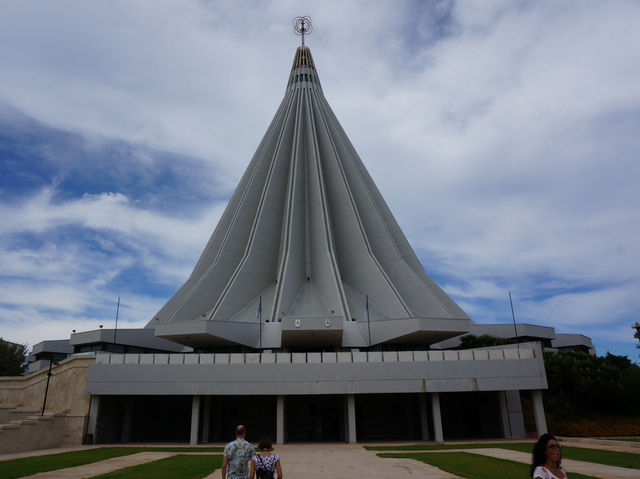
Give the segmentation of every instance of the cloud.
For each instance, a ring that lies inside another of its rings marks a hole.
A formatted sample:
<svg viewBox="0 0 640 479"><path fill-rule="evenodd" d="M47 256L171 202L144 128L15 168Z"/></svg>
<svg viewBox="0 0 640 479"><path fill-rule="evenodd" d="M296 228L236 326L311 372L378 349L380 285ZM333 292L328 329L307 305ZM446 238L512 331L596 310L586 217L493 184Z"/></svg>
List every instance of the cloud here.
<svg viewBox="0 0 640 479"><path fill-rule="evenodd" d="M43 283L61 275L70 291L67 312L129 288L132 315L147 318L175 290L190 271L281 100L296 42L289 25L294 15L311 14L316 28L309 41L326 97L427 270L477 321L510 320L506 291L512 291L521 320L552 325L562 332L590 332L596 342L636 358L630 325L640 313L633 292L638 286L640 219L637 206L640 140L640 35L635 27L640 20L640 5L626 1L569 3L548 1L316 2L275 1L245 4L234 2L116 2L102 3L3 2L0 9L0 115L14 130L0 142L0 164L13 184L0 184L0 260L3 266L2 284L26 287L38 271ZM82 322L94 316L111 317L110 304L102 309L72 316ZM28 305L14 305L9 310L25 318ZM44 291L39 309L56 304ZM74 320L53 315L67 327ZM101 271L92 283L89 272Z"/></svg>

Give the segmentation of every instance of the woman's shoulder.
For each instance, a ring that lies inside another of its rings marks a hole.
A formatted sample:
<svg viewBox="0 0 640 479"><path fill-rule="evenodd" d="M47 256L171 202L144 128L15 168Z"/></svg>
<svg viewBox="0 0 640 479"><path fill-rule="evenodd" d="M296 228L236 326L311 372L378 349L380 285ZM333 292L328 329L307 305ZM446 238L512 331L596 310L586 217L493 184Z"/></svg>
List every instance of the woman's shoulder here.
<svg viewBox="0 0 640 479"><path fill-rule="evenodd" d="M534 470L533 475L533 479L557 479L557 476L550 472L546 467L542 466L537 466ZM566 472L562 469L560 469L562 473L561 477L558 479L566 479L567 477Z"/></svg>
<svg viewBox="0 0 640 479"><path fill-rule="evenodd" d="M537 466L534 470L533 475L533 479L549 479L550 477L549 472L545 467L541 466Z"/></svg>
<svg viewBox="0 0 640 479"><path fill-rule="evenodd" d="M276 462L280 460L280 458L277 454L273 453L266 454L268 455L262 456L266 459L268 459L268 461L272 463Z"/></svg>

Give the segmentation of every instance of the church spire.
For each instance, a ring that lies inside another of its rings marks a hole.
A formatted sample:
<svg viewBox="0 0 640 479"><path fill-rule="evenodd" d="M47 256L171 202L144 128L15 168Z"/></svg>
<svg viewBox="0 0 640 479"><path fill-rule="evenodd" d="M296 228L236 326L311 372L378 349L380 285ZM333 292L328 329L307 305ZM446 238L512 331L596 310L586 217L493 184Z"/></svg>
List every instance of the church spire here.
<svg viewBox="0 0 640 479"><path fill-rule="evenodd" d="M310 50L303 42L297 49L284 98L190 277L147 326L155 329L155 335L194 347L220 347L238 344L256 348L314 348L366 347L376 344L393 343L429 345L468 331L469 317L426 273L329 105L323 94ZM293 22L297 33L304 37L312 31L308 17L300 17Z"/></svg>

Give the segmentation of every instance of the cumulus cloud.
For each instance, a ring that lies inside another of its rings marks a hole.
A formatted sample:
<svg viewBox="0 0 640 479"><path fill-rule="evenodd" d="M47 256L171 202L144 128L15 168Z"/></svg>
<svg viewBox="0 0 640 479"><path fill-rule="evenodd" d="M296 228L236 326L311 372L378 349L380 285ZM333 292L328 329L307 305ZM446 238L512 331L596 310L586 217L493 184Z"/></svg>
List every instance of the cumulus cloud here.
<svg viewBox="0 0 640 479"><path fill-rule="evenodd" d="M51 137L33 133L41 142L27 155L41 160L27 164L0 153L1 167L15 179L14 186L0 184L0 275L7 292L0 301L2 328L14 319L45 311L66 328L94 317L109 317L117 292L130 287L129 311L138 321L147 320L188 274L282 98L296 42L289 23L295 15L311 14L316 28L309 41L327 98L427 270L478 322L510 320L507 291L513 292L519 319L591 335L600 349L637 357L630 325L640 313L634 294L640 281L638 192L640 137L640 71L639 4L627 1L573 3L548 1L316 2L275 1L248 4L194 1L168 2L4 2L0 7L0 116L10 117L16 138L42 124L77 138L52 148ZM37 279L39 298L29 305L24 289ZM4 137L7 152L26 151L24 141L17 146Z"/></svg>

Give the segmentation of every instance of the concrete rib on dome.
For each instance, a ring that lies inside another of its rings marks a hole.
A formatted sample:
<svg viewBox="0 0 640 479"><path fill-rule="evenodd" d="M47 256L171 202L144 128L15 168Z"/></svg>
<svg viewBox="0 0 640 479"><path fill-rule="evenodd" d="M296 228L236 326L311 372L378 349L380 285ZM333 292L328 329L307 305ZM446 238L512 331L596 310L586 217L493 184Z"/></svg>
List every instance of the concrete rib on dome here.
<svg viewBox="0 0 640 479"><path fill-rule="evenodd" d="M431 344L467 331L471 321L461 308L429 278L325 99L309 48L303 45L297 49L284 98L190 277L146 326L155 328L157 335L195 348L238 344L255 348L362 347L383 343L410 343Z"/></svg>

